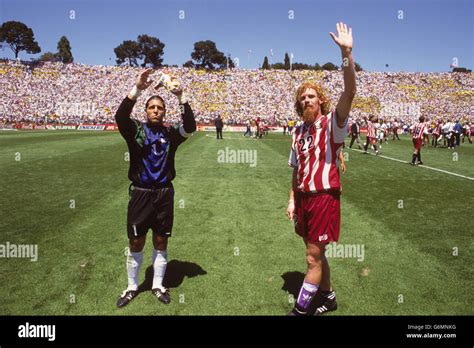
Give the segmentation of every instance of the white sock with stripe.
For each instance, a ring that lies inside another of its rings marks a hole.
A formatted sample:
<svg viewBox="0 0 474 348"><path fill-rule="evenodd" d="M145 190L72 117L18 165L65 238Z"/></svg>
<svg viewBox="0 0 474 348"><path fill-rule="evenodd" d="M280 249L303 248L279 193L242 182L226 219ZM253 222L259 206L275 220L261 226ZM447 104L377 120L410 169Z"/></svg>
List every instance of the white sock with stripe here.
<svg viewBox="0 0 474 348"><path fill-rule="evenodd" d="M152 260L154 270L153 283L152 289L158 288L163 289L163 285L162 284L166 269L167 265L167 252L166 250L164 251L153 249L153 253Z"/></svg>
<svg viewBox="0 0 474 348"><path fill-rule="evenodd" d="M139 271L143 261L143 251L139 252L133 252L129 251L127 259L128 286L127 290L132 290L136 291L138 288L138 281Z"/></svg>

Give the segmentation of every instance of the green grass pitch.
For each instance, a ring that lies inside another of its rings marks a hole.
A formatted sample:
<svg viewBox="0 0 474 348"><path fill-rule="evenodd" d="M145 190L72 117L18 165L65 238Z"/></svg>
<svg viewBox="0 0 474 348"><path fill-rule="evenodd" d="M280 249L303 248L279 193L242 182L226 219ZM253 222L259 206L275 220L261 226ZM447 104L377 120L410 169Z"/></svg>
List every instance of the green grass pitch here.
<svg viewBox="0 0 474 348"><path fill-rule="evenodd" d="M151 294L151 231L148 236L140 279L144 291L124 309L115 308L116 299L126 286L126 211L128 199L128 164L125 160L126 144L118 133L59 131L0 132L1 195L0 244L38 244L38 261L22 258L0 258L0 315L285 315L292 307L292 302L305 273L304 245L285 216L291 172L287 165L290 139L280 134L272 134L261 140L243 138L240 133L224 133L224 140L217 141L213 133L197 133L180 147L176 155L175 216L173 235L169 244L169 262L164 284L170 286L172 301L169 305L160 304ZM332 282L337 294L339 309L327 315L473 315L473 215L474 180L347 150L347 174L343 175L342 218L340 245L357 245L364 248L363 260L353 257L330 257ZM464 144L453 155L453 150L422 148L425 165L474 178L474 145ZM218 150L257 150L257 165L218 163ZM401 141L382 145L383 155L407 161L411 159L411 140L405 136Z"/></svg>

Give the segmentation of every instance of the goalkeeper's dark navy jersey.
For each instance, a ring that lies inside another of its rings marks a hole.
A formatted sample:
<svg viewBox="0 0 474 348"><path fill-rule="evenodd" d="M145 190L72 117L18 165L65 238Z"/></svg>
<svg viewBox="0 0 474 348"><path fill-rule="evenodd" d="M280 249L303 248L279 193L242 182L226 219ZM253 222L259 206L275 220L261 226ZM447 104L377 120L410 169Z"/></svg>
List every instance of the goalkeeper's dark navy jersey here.
<svg viewBox="0 0 474 348"><path fill-rule="evenodd" d="M154 126L131 119L130 115L135 102L127 97L122 102L115 116L120 133L126 141L129 149L130 159L129 178L135 186L142 187L149 187L164 186L170 183L176 175L174 163L175 153L179 145L187 139L192 133L196 127L193 113L188 103L183 104L182 113L183 124L176 127Z"/></svg>

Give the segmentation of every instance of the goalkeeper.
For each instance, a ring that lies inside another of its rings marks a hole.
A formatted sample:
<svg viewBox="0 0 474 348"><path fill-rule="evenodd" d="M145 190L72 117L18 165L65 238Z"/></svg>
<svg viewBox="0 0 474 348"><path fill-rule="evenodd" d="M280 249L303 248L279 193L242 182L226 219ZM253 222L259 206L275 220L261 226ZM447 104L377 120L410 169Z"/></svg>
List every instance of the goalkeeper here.
<svg viewBox="0 0 474 348"><path fill-rule="evenodd" d="M153 251L152 262L154 271L152 293L163 303L168 304L171 300L169 291L162 284L167 264L167 249L168 239L171 235L173 223L174 193L172 182L175 176L174 157L178 146L186 140L196 129L196 124L193 112L187 101L182 89L177 81L168 79L165 85L178 99L181 111L182 123L179 127L167 127L163 123L166 112L165 101L158 95L154 95L147 100L145 106L147 122L142 123L129 117L139 95L154 82L148 79L153 69L145 69L140 74L134 87L120 105L115 115L116 120L120 133L127 143L130 155L130 164L128 176L131 181L131 196L128 204L127 225L127 230L129 242L129 249L127 261L128 285L127 289L122 293L117 302L117 307L122 307L128 304L138 293L138 278L140 267L143 261L143 249L145 244L147 231L151 228L153 232ZM155 88L159 88L163 83L158 83Z"/></svg>

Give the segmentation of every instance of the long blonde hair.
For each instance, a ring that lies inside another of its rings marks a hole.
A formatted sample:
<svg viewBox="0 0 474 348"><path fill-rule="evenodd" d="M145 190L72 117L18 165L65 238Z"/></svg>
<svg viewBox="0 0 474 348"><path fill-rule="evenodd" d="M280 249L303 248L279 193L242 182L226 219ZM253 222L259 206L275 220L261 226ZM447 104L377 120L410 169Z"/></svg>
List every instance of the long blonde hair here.
<svg viewBox="0 0 474 348"><path fill-rule="evenodd" d="M299 86L296 92L295 102L294 106L297 113L300 117L303 115L303 109L299 100L303 92L307 89L314 89L317 93L318 99L322 101L322 104L320 105L322 114L325 115L329 113L330 105L330 101L326 94L321 86L313 82L305 82Z"/></svg>

